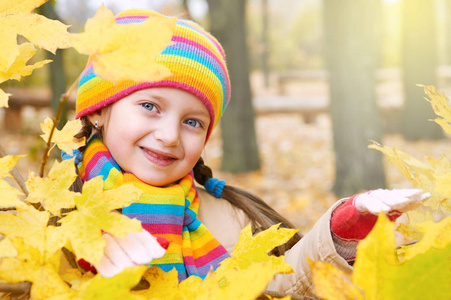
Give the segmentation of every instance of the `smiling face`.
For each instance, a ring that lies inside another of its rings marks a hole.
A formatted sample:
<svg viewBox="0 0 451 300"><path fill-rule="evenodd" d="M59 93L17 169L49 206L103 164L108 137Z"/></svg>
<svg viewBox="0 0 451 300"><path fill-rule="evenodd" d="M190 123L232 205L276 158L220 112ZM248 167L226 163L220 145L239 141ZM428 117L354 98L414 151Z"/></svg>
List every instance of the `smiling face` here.
<svg viewBox="0 0 451 300"><path fill-rule="evenodd" d="M90 114L88 118L93 124L97 119L99 127L102 127L103 142L123 171L132 173L144 182L156 186L167 186L173 184L190 172L198 160L203 150L206 140L207 132L210 122L210 115L204 103L195 96L183 90L172 88L151 88L137 91L121 99L99 113Z"/></svg>

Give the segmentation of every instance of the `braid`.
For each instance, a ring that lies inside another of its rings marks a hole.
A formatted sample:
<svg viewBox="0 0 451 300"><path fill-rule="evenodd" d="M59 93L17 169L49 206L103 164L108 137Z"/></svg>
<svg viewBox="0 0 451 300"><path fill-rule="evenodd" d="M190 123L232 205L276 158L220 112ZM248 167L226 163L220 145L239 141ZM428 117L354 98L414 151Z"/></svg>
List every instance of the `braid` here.
<svg viewBox="0 0 451 300"><path fill-rule="evenodd" d="M205 164L201 156L193 169L195 180L200 184L204 186L207 180L213 177L213 175L212 170Z"/></svg>
<svg viewBox="0 0 451 300"><path fill-rule="evenodd" d="M75 136L75 138L80 139L84 137L85 137L87 141L88 139L92 134L94 130L96 130L86 116L84 116L80 118L82 124L82 128L81 129ZM77 177L76 179L70 188L71 191L80 192L82 191L83 182L82 181L77 166L75 166ZM81 153L82 152L86 146L83 146L78 149ZM102 133L98 130L97 130L96 134L100 134Z"/></svg>
<svg viewBox="0 0 451 300"><path fill-rule="evenodd" d="M225 185L222 193L221 198L229 202L233 206L241 210L250 218L252 229L254 234L267 229L273 225L281 223L281 227L290 228L295 228L289 221L278 213L260 198L242 189L233 186ZM200 158L193 169L195 180L200 184L204 186L207 180L213 177L212 171L209 167L205 165L203 159ZM296 235L285 244L280 246L273 250L273 254L278 255L282 255L287 250L291 248L295 243L301 239L301 235L297 233Z"/></svg>

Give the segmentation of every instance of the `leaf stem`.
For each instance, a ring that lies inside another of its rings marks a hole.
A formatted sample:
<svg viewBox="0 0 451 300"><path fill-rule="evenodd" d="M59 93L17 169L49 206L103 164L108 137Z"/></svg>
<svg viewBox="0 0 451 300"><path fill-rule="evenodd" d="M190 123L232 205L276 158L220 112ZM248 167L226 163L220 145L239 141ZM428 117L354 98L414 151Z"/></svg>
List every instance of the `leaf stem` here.
<svg viewBox="0 0 451 300"><path fill-rule="evenodd" d="M42 161L40 168L39 176L44 178L44 172L46 163L48 159L51 148L51 143L54 132L60 120L60 119L64 104L67 102L73 90L77 87L80 76L72 83L72 84L69 88L66 93L62 94L59 106L52 128L51 128L46 147L43 154Z"/></svg>

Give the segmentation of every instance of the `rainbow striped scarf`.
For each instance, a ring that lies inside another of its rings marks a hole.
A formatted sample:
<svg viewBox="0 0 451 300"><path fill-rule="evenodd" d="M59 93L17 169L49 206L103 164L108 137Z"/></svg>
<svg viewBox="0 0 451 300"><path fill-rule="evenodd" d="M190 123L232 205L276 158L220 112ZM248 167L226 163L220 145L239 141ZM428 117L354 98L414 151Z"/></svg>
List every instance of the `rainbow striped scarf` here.
<svg viewBox="0 0 451 300"><path fill-rule="evenodd" d="M208 229L197 218L199 199L195 186L192 172L181 179L178 184L164 188L151 186L143 182L131 173L123 173L111 155L109 151L99 138L93 137L89 142L83 153L83 159L79 169L82 180L86 181L97 176L103 176L105 190L113 189L123 184L132 183L145 191L138 202L122 209L123 214L141 221L143 228L155 236L162 236L171 242L163 258L153 260L152 263L167 272L175 267L178 272L179 282L192 275L204 278L211 269L216 269L221 261L229 256L224 247L216 240Z"/></svg>

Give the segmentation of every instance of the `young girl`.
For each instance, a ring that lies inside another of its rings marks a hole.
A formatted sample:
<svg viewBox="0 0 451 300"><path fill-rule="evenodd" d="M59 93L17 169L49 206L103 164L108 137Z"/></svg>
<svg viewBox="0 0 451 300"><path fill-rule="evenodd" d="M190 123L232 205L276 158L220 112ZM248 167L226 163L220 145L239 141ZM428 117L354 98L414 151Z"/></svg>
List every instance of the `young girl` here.
<svg viewBox="0 0 451 300"><path fill-rule="evenodd" d="M98 176L103 176L104 189L111 189L130 182L146 191L138 202L122 209L122 214L142 221L143 233L129 234L123 240L105 234L106 245L104 258L96 268L103 276L113 276L128 266L150 263L168 271L175 267L181 281L191 275L203 277L229 255L238 239L241 229L251 221L254 233L278 223L285 227L293 227L290 223L258 198L244 191L227 185L222 181L212 178L211 170L203 164L201 156L204 146L223 113L230 98L230 83L223 50L217 40L194 22L178 19L172 42L156 59L171 70L172 75L160 81L148 82L120 81L116 85L97 76L89 62L81 76L76 104L76 117L82 120L84 126L80 135L89 138L87 145L81 149L81 159L77 162L82 182ZM307 295L311 293L312 284L307 259L326 261L347 272L351 272L357 242L365 237L373 226L380 211L387 211L392 220L396 219L401 213L418 205L427 197L418 190L377 190L340 200L321 217L309 233L303 237L295 236L290 242L274 251L276 255L282 254L297 273L277 276L269 285L268 290L297 295ZM118 15L115 22L122 24L143 21L154 16L155 12L140 10L128 10ZM194 179L206 189L196 189ZM158 237L166 252L154 240ZM161 237L170 242L168 246Z"/></svg>

